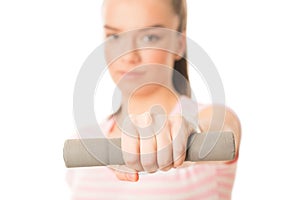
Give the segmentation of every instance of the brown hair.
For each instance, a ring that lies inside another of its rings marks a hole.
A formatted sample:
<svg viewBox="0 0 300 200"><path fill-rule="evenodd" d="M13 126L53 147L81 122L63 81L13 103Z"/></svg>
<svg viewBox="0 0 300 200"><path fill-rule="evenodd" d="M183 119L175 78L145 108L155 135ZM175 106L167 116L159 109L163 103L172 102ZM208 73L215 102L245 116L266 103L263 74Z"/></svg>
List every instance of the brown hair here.
<svg viewBox="0 0 300 200"><path fill-rule="evenodd" d="M181 74L185 79L184 81L181 76L177 79L178 75L176 76L177 73L173 72L173 78L172 76L173 85L176 90L179 94L185 95L190 97L191 96L191 92L188 73L187 62L185 58L187 54L187 52L185 51L182 58L179 60L175 61L174 66L174 70L175 70ZM181 33L185 31L186 31L187 23L187 11L186 0L171 0L172 6L175 13L179 18L179 26L177 30L177 31Z"/></svg>

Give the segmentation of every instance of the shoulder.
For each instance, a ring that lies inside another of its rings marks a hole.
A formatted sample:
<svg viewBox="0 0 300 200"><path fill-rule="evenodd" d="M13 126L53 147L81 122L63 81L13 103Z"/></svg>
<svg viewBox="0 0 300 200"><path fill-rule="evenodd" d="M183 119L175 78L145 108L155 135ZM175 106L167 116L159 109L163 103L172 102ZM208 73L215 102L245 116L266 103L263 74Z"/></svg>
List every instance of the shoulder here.
<svg viewBox="0 0 300 200"><path fill-rule="evenodd" d="M240 123L240 121L236 113L230 108L224 105L218 104L209 104L203 105L205 104L199 104L200 107L199 112L199 118L212 118L215 114L215 117L221 117L223 116L225 120L234 121L232 122ZM222 118L217 118L220 119Z"/></svg>
<svg viewBox="0 0 300 200"><path fill-rule="evenodd" d="M198 114L200 129L205 132L214 131L230 131L234 133L235 141L237 148L238 149L239 149L241 137L241 124L239 119L236 113L230 108L224 105L216 105L212 104L210 105L206 105L204 106L200 109Z"/></svg>

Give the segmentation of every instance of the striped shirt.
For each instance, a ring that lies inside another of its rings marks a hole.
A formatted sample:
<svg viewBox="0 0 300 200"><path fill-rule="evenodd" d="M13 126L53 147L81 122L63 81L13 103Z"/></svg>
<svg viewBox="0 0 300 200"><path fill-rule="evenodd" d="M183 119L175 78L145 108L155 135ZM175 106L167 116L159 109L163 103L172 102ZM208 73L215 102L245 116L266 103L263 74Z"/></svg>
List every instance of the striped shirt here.
<svg viewBox="0 0 300 200"><path fill-rule="evenodd" d="M236 172L237 160L234 161L227 164L193 164L186 167L181 167L176 169L172 169L166 172L160 171L150 174L144 173L140 174L139 182L128 182L118 180L112 170L106 167L100 167L78 168L68 169L67 174L67 181L69 184L72 194L71 200L95 200L106 199L110 200L121 199L123 200L128 199L132 200L137 199L173 199L184 199L225 200L230 199ZM102 129L105 134L109 134L115 122L112 117L101 124ZM187 97L181 96L181 106L183 106L185 110L189 110L191 103ZM175 113L179 111L179 106L177 105L171 113ZM199 105L199 109L203 109L203 106Z"/></svg>

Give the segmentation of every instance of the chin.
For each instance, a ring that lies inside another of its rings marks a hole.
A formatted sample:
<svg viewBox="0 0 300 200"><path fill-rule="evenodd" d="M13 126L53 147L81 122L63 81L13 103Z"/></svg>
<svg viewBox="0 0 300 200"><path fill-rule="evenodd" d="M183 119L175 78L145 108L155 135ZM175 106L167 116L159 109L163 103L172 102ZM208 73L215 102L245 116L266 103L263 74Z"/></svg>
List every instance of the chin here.
<svg viewBox="0 0 300 200"><path fill-rule="evenodd" d="M155 84L150 84L152 85L141 86L143 87L137 87L133 88L128 85L126 86L120 86L121 91L123 95L131 97L133 96L140 97L145 97L151 95L159 90L160 86Z"/></svg>

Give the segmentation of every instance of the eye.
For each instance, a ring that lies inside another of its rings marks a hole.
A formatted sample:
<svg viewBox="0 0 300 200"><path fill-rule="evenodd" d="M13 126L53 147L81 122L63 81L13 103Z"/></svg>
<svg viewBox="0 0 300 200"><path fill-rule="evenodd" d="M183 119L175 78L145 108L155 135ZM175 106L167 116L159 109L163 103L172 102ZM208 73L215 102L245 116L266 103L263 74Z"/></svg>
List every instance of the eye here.
<svg viewBox="0 0 300 200"><path fill-rule="evenodd" d="M155 42L159 40L161 38L157 35L153 34L147 34L149 35L145 35L142 40L145 42Z"/></svg>
<svg viewBox="0 0 300 200"><path fill-rule="evenodd" d="M106 36L108 39L115 40L119 39L120 36L117 34L109 34Z"/></svg>

